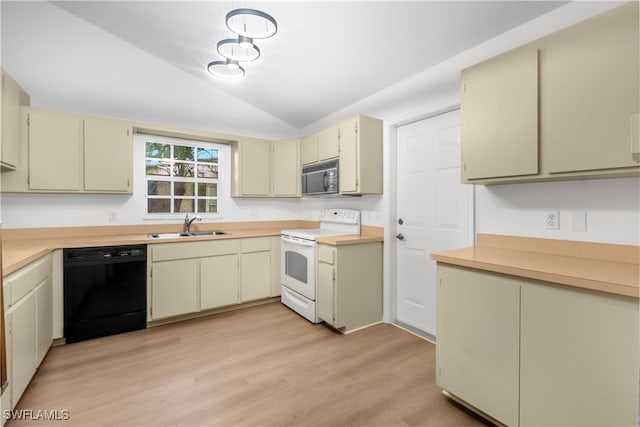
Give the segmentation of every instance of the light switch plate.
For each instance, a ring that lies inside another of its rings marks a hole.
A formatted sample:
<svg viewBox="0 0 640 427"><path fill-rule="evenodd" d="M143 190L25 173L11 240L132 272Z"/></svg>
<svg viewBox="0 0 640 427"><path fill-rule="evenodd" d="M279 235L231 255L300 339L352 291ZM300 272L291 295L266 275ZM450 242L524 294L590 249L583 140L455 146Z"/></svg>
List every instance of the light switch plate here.
<svg viewBox="0 0 640 427"><path fill-rule="evenodd" d="M572 216L572 230L575 231L586 231L586 211L573 211Z"/></svg>

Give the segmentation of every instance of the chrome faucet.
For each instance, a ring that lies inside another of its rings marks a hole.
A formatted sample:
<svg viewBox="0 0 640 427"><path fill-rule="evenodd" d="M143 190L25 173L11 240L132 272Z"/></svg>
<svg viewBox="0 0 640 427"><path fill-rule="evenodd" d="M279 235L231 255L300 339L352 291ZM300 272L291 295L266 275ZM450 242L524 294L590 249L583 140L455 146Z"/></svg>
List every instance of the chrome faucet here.
<svg viewBox="0 0 640 427"><path fill-rule="evenodd" d="M185 215L185 216L183 233L189 233L191 224L195 221L201 221L203 217L197 216L195 216L191 218L190 219L188 214Z"/></svg>

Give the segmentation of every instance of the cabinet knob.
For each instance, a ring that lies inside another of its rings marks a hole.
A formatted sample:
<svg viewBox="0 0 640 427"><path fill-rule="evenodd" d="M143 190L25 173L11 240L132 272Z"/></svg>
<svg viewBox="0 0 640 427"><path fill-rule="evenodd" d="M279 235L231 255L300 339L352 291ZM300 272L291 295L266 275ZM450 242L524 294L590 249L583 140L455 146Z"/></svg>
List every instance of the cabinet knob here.
<svg viewBox="0 0 640 427"><path fill-rule="evenodd" d="M402 233L398 233L395 237L399 240L404 240L405 238Z"/></svg>

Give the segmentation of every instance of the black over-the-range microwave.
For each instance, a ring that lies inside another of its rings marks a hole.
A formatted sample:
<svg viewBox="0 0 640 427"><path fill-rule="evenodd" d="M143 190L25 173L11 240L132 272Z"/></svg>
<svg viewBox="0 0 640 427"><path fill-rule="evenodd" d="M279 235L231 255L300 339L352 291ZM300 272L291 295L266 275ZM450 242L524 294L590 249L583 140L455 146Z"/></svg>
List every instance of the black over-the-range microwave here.
<svg viewBox="0 0 640 427"><path fill-rule="evenodd" d="M302 195L338 195L339 191L339 160L335 160L303 167L302 172Z"/></svg>

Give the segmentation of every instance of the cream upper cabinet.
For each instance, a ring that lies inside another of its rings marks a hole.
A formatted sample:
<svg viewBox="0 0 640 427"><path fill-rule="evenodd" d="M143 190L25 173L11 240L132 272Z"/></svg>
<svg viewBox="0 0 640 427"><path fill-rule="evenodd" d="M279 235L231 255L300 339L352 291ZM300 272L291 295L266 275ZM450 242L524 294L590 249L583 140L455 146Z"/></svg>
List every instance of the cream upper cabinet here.
<svg viewBox="0 0 640 427"><path fill-rule="evenodd" d="M538 173L538 50L533 47L527 47L492 59L462 71L461 76L461 126L462 172L463 180L469 181L474 179L500 177L529 175Z"/></svg>
<svg viewBox="0 0 640 427"><path fill-rule="evenodd" d="M313 133L302 138L300 144L300 161L302 165L305 165L317 162L318 160L318 133Z"/></svg>
<svg viewBox="0 0 640 427"><path fill-rule="evenodd" d="M131 192L133 175L133 150L132 127L130 122L119 120L100 118L85 118L84 123L84 188L88 191Z"/></svg>
<svg viewBox="0 0 640 427"><path fill-rule="evenodd" d="M338 126L333 126L303 137L301 141L301 164L306 165L338 158L340 154L339 130Z"/></svg>
<svg viewBox="0 0 640 427"><path fill-rule="evenodd" d="M336 158L340 155L340 143L339 136L340 132L338 126L333 126L319 131L318 134L318 160L320 162Z"/></svg>
<svg viewBox="0 0 640 427"><path fill-rule="evenodd" d="M132 122L121 120L86 116L32 108L23 108L21 113L20 146L19 163L15 170L4 172L2 186L2 192L102 193L132 194L133 159Z"/></svg>
<svg viewBox="0 0 640 427"><path fill-rule="evenodd" d="M271 171L272 189L271 196L278 197L299 197L301 194L300 153L300 140L288 140L272 142L272 167Z"/></svg>
<svg viewBox="0 0 640 427"><path fill-rule="evenodd" d="M318 244L317 287L317 306L318 316L328 324L344 332L348 332L382 321L382 243L368 243L355 245L333 246L322 244Z"/></svg>
<svg viewBox="0 0 640 427"><path fill-rule="evenodd" d="M242 140L232 143L232 196L237 197L247 196L262 197L270 195L270 141L248 138L243 138Z"/></svg>
<svg viewBox="0 0 640 427"><path fill-rule="evenodd" d="M83 122L80 116L33 109L29 111L28 122L29 172L28 186L30 190L50 190L79 192L82 188L82 169L83 155L82 151L83 139Z"/></svg>
<svg viewBox="0 0 640 427"><path fill-rule="evenodd" d="M367 194L379 194L383 193L382 132L382 120L360 115L343 122L338 125L340 145L339 181L340 193L356 195Z"/></svg>
<svg viewBox="0 0 640 427"><path fill-rule="evenodd" d="M300 140L270 141L248 138L244 138L231 144L232 160L232 197L300 197Z"/></svg>
<svg viewBox="0 0 640 427"><path fill-rule="evenodd" d="M632 156L632 120L640 111L639 27L638 2L631 3L561 32L550 39L542 53L541 80L541 97L542 101L541 116L543 166L551 173L571 172L636 167L640 164Z"/></svg>
<svg viewBox="0 0 640 427"><path fill-rule="evenodd" d="M20 110L21 106L28 106L30 101L29 97L25 92L6 71L2 70L2 92L1 115L2 125L0 157L0 166L9 169L16 169L19 160L20 130L20 123L21 119Z"/></svg>
<svg viewBox="0 0 640 427"><path fill-rule="evenodd" d="M640 175L640 139L637 122L640 111L640 40L638 2L630 2L463 71L461 77L461 142L463 166L462 182L484 184L636 176Z"/></svg>

